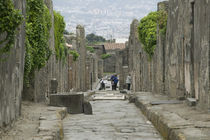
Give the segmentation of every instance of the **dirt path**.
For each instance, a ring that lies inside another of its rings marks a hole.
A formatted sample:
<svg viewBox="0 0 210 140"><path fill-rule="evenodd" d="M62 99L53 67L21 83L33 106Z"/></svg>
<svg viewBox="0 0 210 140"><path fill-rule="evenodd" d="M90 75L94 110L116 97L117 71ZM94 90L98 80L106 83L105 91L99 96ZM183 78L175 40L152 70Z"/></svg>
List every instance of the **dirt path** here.
<svg viewBox="0 0 210 140"><path fill-rule="evenodd" d="M37 134L37 130L39 125L39 118L43 111L44 112L46 110L47 106L43 104L39 104L28 102L23 102L22 105L22 114L20 118L14 123L12 128L6 128L10 131L4 132L4 133L0 135L0 140L28 140L33 139L31 138Z"/></svg>

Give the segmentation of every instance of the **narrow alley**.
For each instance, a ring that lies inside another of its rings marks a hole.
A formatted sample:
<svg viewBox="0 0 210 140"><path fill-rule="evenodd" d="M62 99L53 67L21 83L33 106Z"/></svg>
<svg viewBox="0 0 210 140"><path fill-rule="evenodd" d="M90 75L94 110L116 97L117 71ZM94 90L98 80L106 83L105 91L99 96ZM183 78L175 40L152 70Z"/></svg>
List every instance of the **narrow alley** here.
<svg viewBox="0 0 210 140"><path fill-rule="evenodd" d="M100 100L90 101L93 109L93 115L86 115L82 114L70 115L65 119L63 124L64 126L64 139L67 140L79 140L77 139L84 140L141 140L139 139L146 140L161 140L161 137L157 131L154 127L134 104L128 102L128 100L122 100L121 96L123 97L124 95L118 91L105 90L107 91L97 91L96 93L92 98L96 97L101 97ZM103 97L110 97L109 100L103 100ZM111 99L115 97L115 101ZM96 98L94 99L100 99Z"/></svg>
<svg viewBox="0 0 210 140"><path fill-rule="evenodd" d="M93 115L86 115L82 114L76 115L70 115L65 119L64 124L64 139L67 140L94 140L92 139L99 140L125 140L129 139L136 140L142 139L143 140L157 140L162 138L160 136L153 126L143 115L138 108L135 107L134 104L129 104L128 101L104 100L99 101L93 101L91 102L93 109Z"/></svg>

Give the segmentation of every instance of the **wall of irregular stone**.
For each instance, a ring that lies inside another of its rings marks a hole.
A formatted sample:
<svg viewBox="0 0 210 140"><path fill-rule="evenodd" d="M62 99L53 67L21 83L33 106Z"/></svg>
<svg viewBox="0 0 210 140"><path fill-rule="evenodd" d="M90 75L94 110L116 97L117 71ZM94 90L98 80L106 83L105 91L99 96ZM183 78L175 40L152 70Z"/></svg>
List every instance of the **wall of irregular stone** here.
<svg viewBox="0 0 210 140"><path fill-rule="evenodd" d="M25 37L24 22L22 25L18 27L17 32L17 33L14 45L7 57L6 61L0 61L0 132L2 127L4 127L8 125L12 122L20 115L21 109L21 94L23 89L23 85L24 65L24 49ZM25 14L25 0L14 0L14 2L15 8L19 9L23 14L24 16Z"/></svg>

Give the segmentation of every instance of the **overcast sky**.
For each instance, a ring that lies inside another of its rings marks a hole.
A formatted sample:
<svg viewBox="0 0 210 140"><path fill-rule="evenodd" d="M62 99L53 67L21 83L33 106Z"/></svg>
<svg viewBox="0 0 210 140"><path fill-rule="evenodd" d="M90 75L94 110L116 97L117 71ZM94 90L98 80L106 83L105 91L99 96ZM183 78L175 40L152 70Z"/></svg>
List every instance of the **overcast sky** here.
<svg viewBox="0 0 210 140"><path fill-rule="evenodd" d="M54 4L54 9L59 12L64 16L66 23L66 29L70 31L70 32L74 32L77 24L85 25L86 33L95 33L103 36L107 38L114 35L114 38L127 38L129 34L129 27L131 22L135 18L139 20L150 12L152 11L156 11L157 7L157 3L162 0L53 0Z"/></svg>

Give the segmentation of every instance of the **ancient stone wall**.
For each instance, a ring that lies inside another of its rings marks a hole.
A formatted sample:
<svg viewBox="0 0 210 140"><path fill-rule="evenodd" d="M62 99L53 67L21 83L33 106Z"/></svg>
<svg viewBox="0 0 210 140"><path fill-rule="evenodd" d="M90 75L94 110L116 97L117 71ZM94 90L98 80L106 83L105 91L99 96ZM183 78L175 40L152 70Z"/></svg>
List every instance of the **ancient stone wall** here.
<svg viewBox="0 0 210 140"><path fill-rule="evenodd" d="M186 0L182 1L178 0L177 1L171 0L169 2L169 13L166 39L165 58L166 81L165 84L166 89L166 93L173 97L177 97L182 96L196 98L199 102L199 107L205 109L209 109L210 105L209 90L209 44L210 36L209 38L210 28L210 23L209 12L210 6L209 1L203 0L204 1L196 0Z"/></svg>
<svg viewBox="0 0 210 140"><path fill-rule="evenodd" d="M192 90L191 89L191 82L193 81L191 73L192 67L191 50L193 47L191 43L191 37L192 29L191 21L192 17L191 14L192 10L191 8L191 4L189 0L179 1L181 0L175 0L177 1L170 0L169 3L168 22L167 29L165 53L166 81L165 83L166 93L173 97L181 96L185 96L185 94L190 94Z"/></svg>
<svg viewBox="0 0 210 140"><path fill-rule="evenodd" d="M23 85L24 65L24 54L25 34L24 23L18 27L14 45L7 56L5 61L0 61L0 132L2 127L4 127L8 125L16 119L21 113L21 94L23 89ZM22 13L24 16L25 14L25 0L14 0L14 2L15 8L19 9ZM0 40L2 39L1 37Z"/></svg>
<svg viewBox="0 0 210 140"><path fill-rule="evenodd" d="M158 4L158 10L164 10L168 11L168 19L166 36L162 36L157 26L157 44L152 61L148 61L146 53L142 49L142 45L138 43L138 39L136 35L137 31L138 21L134 20L131 25L131 30L128 47L129 49L128 61L129 71L132 75L133 80L132 85L134 91L151 91L156 94L164 93L172 97L189 97L197 99L199 107L205 110L210 108L209 80L210 76L209 68L210 62L209 64L210 51L209 47L210 37L210 22L209 13L210 5L208 0L169 0L169 2L164 1ZM123 65L119 63L118 65L123 70ZM118 71L121 69L117 67Z"/></svg>
<svg viewBox="0 0 210 140"><path fill-rule="evenodd" d="M116 56L115 52L112 52L111 57L104 59L104 67L103 65L104 69L104 72L107 73L115 73L116 72L115 65L116 59L118 59Z"/></svg>
<svg viewBox="0 0 210 140"><path fill-rule="evenodd" d="M165 36L161 34L160 29L159 31L159 26L157 26L157 44L156 46L154 55L152 61L153 66L152 73L152 81L153 79L152 88L152 92L155 94L160 94L165 93L165 45L166 43ZM164 2L162 2L158 3L158 11L162 10L167 11L168 11L168 2L166 1Z"/></svg>
<svg viewBox="0 0 210 140"><path fill-rule="evenodd" d="M55 53L54 40L54 22L53 5L52 0L44 0L45 3L49 10L51 15L52 25L50 32L49 46L52 51L52 54L47 63L45 67L44 67L38 71L35 72L35 76L33 81L32 82L30 87L24 87L23 98L23 99L38 102L42 102L46 100L49 96L50 88L50 83L51 79L56 78L58 82L58 91L61 92L67 92L69 88L68 87L68 59L66 62L62 61L56 59Z"/></svg>
<svg viewBox="0 0 210 140"><path fill-rule="evenodd" d="M135 91L140 91L141 89L142 88L138 85L143 85L139 82L142 80L141 73L140 61L137 60L141 60L142 49L142 45L141 45L139 40L138 37L138 27L139 23L138 20L134 19L130 26L130 35L128 44L129 52L129 58L128 63L129 61L128 67L129 65L129 71L132 77L132 89Z"/></svg>
<svg viewBox="0 0 210 140"><path fill-rule="evenodd" d="M123 72L123 51L119 51L117 52L116 53L116 57L119 59L116 59L116 65L115 63L116 70L117 75L118 73L119 81L119 89L122 90L123 88L124 83L123 78L124 73Z"/></svg>
<svg viewBox="0 0 210 140"><path fill-rule="evenodd" d="M197 0L193 3L191 3L191 6L194 6L193 15L194 13L194 19L193 24L194 22L193 31L194 31L193 36L194 36L192 40L194 44L193 43L194 48L193 50L194 58L193 56L194 64L194 78L195 96L199 101L199 107L205 110L209 110L210 108L210 94L209 90L210 86L210 69L209 71L210 65L209 61L210 57L210 14L210 1L206 0Z"/></svg>
<svg viewBox="0 0 210 140"><path fill-rule="evenodd" d="M99 59L98 62L98 78L101 78L105 75L103 74L104 72L103 69L104 71L103 64L104 63L102 59Z"/></svg>

